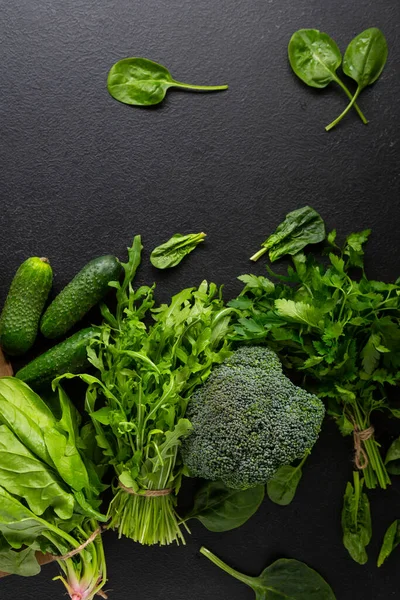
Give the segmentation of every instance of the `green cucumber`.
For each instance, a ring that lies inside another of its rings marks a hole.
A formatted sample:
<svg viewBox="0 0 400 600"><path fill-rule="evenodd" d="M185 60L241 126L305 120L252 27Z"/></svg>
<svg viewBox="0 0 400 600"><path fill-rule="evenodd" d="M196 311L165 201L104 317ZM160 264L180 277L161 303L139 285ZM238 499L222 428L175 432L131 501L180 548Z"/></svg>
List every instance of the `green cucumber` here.
<svg viewBox="0 0 400 600"><path fill-rule="evenodd" d="M18 269L12 281L6 301L0 317L0 345L6 353L12 356L22 355L32 347L38 332L40 318L52 285L52 269L47 258L31 257L22 263Z"/></svg>
<svg viewBox="0 0 400 600"><path fill-rule="evenodd" d="M61 337L83 318L85 314L103 298L109 289L109 282L118 280L123 269L117 258L111 255L106 255L94 259L88 263L60 293L49 306L42 318L41 325L41 333L48 338L54 338Z"/></svg>
<svg viewBox="0 0 400 600"><path fill-rule="evenodd" d="M33 387L49 382L57 376L67 373L78 373L88 367L87 347L91 339L95 337L98 331L95 327L90 327L79 331L62 342L53 347L29 363L17 372L15 376Z"/></svg>

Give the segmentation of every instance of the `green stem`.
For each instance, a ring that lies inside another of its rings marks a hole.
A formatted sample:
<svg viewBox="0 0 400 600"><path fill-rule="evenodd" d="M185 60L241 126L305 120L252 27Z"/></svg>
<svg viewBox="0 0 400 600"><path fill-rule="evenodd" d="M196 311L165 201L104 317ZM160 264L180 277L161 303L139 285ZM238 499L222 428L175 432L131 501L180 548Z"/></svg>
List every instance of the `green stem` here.
<svg viewBox="0 0 400 600"><path fill-rule="evenodd" d="M217 91L224 90L228 89L228 85L212 86L204 86L188 84L181 82L173 81L172 85L175 87L180 87L180 88L196 90L202 91Z"/></svg>
<svg viewBox="0 0 400 600"><path fill-rule="evenodd" d="M235 570L229 566L220 559L210 551L204 547L201 547L200 552L202 554L206 557L217 566L224 571L233 577L245 584L253 588L254 584L254 578L245 575Z"/></svg>
<svg viewBox="0 0 400 600"><path fill-rule="evenodd" d="M260 250L250 257L250 261L251 260L255 262L262 256L266 253L267 249L268 248L264 247L260 249Z"/></svg>
<svg viewBox="0 0 400 600"><path fill-rule="evenodd" d="M336 81L346 94L350 101L354 98L349 90L342 81L338 78L336 78ZM362 112L357 103L354 103L354 107L361 119L364 124L368 124L368 121Z"/></svg>
<svg viewBox="0 0 400 600"><path fill-rule="evenodd" d="M337 125L344 117L350 110L353 106L361 90L361 89L359 85L351 101L343 112L331 123L327 126L325 128L326 131L329 131Z"/></svg>

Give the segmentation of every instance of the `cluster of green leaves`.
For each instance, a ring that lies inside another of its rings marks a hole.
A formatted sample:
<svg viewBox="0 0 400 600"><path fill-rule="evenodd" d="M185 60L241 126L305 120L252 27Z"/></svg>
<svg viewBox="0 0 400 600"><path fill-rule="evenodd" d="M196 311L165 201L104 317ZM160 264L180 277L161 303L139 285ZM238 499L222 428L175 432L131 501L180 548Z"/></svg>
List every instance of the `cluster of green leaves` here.
<svg viewBox="0 0 400 600"><path fill-rule="evenodd" d="M331 587L319 574L304 563L293 559L279 559L264 569L258 577L247 576L229 566L207 549L203 547L199 551L222 570L249 587L254 591L256 600L275 600L282 598L293 600L335 600L335 596Z"/></svg>
<svg viewBox="0 0 400 600"><path fill-rule="evenodd" d="M328 411L336 420L343 435L351 435L356 427L361 431L371 426L371 415L375 410L386 411L397 418L400 413L388 402L385 386L397 385L400 380L400 289L399 283L391 284L367 279L363 265L363 247L371 231L367 230L348 236L342 248L336 245L336 231L331 232L327 238L327 259L318 260L312 255L301 252L294 256L287 276L276 276L278 284L263 276L245 275L238 278L246 284L240 295L229 304L238 311L239 317L234 326L235 332L233 339L242 342L267 342L277 352L286 368L297 371L303 378L303 384L320 397L328 401ZM379 484L384 489L390 482L376 439L372 437L362 442L368 457L368 466L364 470L366 486L372 488ZM354 271L360 276L353 278Z"/></svg>
<svg viewBox="0 0 400 600"><path fill-rule="evenodd" d="M153 266L160 269L164 269L173 267L179 264L184 257L195 249L200 242L204 241L206 234L204 233L198 233L196 234L175 234L166 242L155 248L150 255L150 260Z"/></svg>
<svg viewBox="0 0 400 600"><path fill-rule="evenodd" d="M96 429L96 439L104 454L106 460L115 470L119 484L135 493L129 493L121 487L117 488L109 511L112 526L118 528L120 533L146 544L164 544L183 539L173 508L184 470L178 454L181 439L189 433L191 426L185 415L188 398L195 387L205 381L214 365L223 361L230 353L227 339L231 310L225 306L217 287L204 281L198 288L187 288L175 295L170 303L155 307L153 287L143 286L134 291L132 282L141 258L141 241L138 235L129 251L129 262L123 265L125 272L124 282L113 284L117 291L117 307L114 315L103 305L104 321L88 352L89 360L98 371L100 376L80 375L87 384L86 407ZM149 490L173 490L172 494L147 500L144 496Z"/></svg>
<svg viewBox="0 0 400 600"><path fill-rule="evenodd" d="M142 106L148 106L160 103L165 97L166 93L170 88L175 87L188 90L201 91L218 91L227 89L228 85L210 86L204 86L182 83L173 79L170 73L164 66L145 58L132 57L123 59L114 64L110 70L108 76L107 85L110 95L120 102L131 105Z"/></svg>
<svg viewBox="0 0 400 600"><path fill-rule="evenodd" d="M93 445L93 430L91 425L85 426L79 432L80 418L64 391L60 389L55 403L57 415L51 411L47 404L24 383L15 378L5 377L0 380L0 570L26 576L37 574L41 570L34 553L39 550L59 557L76 549L98 528L97 520L107 520L97 510L99 506L99 494L103 489L98 472L89 458ZM86 589L86 595L78 596L89 600L102 589L106 576L104 556L100 537L84 549L78 558L58 561L66 577L61 578L72 598Z"/></svg>
<svg viewBox="0 0 400 600"><path fill-rule="evenodd" d="M368 497L363 491L364 479L360 480L359 471L353 473L353 486L349 481L347 484L344 499L342 514L343 543L353 560L360 564L365 564L368 559L366 548L370 541L372 536L372 530L370 508Z"/></svg>
<svg viewBox="0 0 400 600"><path fill-rule="evenodd" d="M289 43L288 49L289 61L293 70L298 77L309 86L317 88L324 88L332 82L336 82L346 94L350 101L346 109L331 123L326 128L327 132L336 126L353 106L365 125L368 122L356 103L357 98L363 89L377 80L381 74L386 63L388 53L387 42L382 32L376 28L369 28L358 35L351 41L346 50L343 59L343 72L358 84L354 97L337 74L337 70L342 63L342 55L336 43L327 34L314 29L302 29L294 33Z"/></svg>

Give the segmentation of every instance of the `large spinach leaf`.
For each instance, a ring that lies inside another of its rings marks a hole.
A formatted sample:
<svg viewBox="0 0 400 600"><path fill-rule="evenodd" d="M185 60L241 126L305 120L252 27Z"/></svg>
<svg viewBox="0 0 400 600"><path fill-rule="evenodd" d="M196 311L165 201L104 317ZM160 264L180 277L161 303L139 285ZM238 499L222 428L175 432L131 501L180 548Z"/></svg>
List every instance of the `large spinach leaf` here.
<svg viewBox="0 0 400 600"><path fill-rule="evenodd" d="M269 566L257 577L246 576L230 567L206 548L202 547L200 552L216 565L227 573L253 589L256 600L335 600L335 596L329 584L315 571L303 563L292 559L281 559L276 561Z"/></svg>
<svg viewBox="0 0 400 600"><path fill-rule="evenodd" d="M274 233L268 237L266 241L262 244L262 248L250 258L256 262L265 252L269 251L269 257L272 263L284 255L295 255L307 245L322 242L325 238L325 225L320 215L312 207L306 206L287 214L284 221L279 225Z"/></svg>
<svg viewBox="0 0 400 600"><path fill-rule="evenodd" d="M164 98L168 89L172 87L176 87L189 90L202 91L216 91L228 89L228 85L212 86L202 86L183 83L173 79L169 71L163 66L148 59L142 58L134 57L123 59L114 64L109 73L107 84L109 93L117 100L125 104L141 106L148 106L160 103Z"/></svg>
<svg viewBox="0 0 400 600"><path fill-rule="evenodd" d="M41 568L37 560L35 549L31 547L28 547L23 550L17 551L11 549L0 551L0 571L8 574L12 574L26 577L36 575L40 572Z"/></svg>
<svg viewBox="0 0 400 600"><path fill-rule="evenodd" d="M193 508L185 518L186 521L192 518L198 519L208 530L216 532L222 532L231 530L239 527L245 523L249 518L255 514L262 502L264 497L264 486L260 485L246 490L237 490L229 488L222 482L206 482L196 494Z"/></svg>

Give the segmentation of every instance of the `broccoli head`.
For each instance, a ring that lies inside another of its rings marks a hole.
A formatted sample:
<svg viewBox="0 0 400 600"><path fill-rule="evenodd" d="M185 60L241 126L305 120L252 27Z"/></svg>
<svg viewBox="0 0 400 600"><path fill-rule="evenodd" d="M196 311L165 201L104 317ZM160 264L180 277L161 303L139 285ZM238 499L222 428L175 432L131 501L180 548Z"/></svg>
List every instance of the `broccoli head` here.
<svg viewBox="0 0 400 600"><path fill-rule="evenodd" d="M305 455L317 441L325 411L324 405L317 397L294 385L282 372L282 366L276 354L265 346L242 346L219 366L215 368L206 382L194 392L188 406L187 416L192 422L193 430L183 444L182 450L184 462L194 476L212 480L222 480L227 486L238 489L244 489L267 482L280 466L289 464Z"/></svg>

